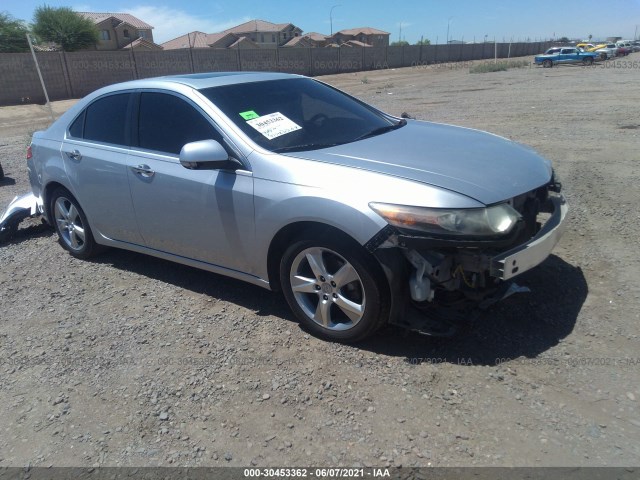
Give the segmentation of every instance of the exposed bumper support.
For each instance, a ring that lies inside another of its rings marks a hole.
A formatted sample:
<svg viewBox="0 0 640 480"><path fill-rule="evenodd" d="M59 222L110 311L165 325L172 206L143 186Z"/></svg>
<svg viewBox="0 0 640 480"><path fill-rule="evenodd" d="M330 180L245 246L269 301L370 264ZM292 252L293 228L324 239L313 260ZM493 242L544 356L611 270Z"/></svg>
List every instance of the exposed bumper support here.
<svg viewBox="0 0 640 480"><path fill-rule="evenodd" d="M502 253L492 258L490 272L491 276L504 280L507 280L528 270L542 263L550 254L558 242L566 227L568 206L563 196L557 195L550 198L554 206L553 214L537 234L529 242Z"/></svg>
<svg viewBox="0 0 640 480"><path fill-rule="evenodd" d="M0 238L10 234L15 229L21 221L27 218L43 214L43 208L39 198L30 192L30 193L15 197L0 217Z"/></svg>

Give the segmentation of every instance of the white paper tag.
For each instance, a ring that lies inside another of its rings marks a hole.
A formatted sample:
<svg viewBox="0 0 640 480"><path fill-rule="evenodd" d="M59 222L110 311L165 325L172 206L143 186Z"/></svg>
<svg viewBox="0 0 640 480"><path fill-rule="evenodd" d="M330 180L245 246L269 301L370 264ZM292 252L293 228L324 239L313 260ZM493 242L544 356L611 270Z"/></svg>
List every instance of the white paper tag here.
<svg viewBox="0 0 640 480"><path fill-rule="evenodd" d="M268 139L270 140L302 128L298 125L279 112L273 113L249 120L246 123L250 125Z"/></svg>

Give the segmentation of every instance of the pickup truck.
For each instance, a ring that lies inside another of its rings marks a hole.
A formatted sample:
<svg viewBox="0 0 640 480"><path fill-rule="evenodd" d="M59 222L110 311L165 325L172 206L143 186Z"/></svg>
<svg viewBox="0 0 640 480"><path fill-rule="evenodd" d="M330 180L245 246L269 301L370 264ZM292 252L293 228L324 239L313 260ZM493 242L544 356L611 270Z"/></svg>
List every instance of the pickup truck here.
<svg viewBox="0 0 640 480"><path fill-rule="evenodd" d="M552 47L543 54L535 56L534 60L535 64L540 65L546 68L549 68L559 64L572 64L581 63L585 65L590 65L599 58L599 54L595 52L586 52L574 47Z"/></svg>

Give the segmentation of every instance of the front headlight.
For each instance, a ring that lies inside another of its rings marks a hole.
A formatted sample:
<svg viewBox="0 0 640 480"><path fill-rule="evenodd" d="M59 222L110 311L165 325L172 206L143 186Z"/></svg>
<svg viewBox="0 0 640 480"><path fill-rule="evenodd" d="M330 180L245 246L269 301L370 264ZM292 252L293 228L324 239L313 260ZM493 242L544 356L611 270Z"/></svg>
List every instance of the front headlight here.
<svg viewBox="0 0 640 480"><path fill-rule="evenodd" d="M520 214L509 205L505 203L485 208L463 209L445 209L407 206L373 202L368 205L392 225L400 228L420 231L443 236L457 236L461 235L468 236L491 237L510 233L520 218Z"/></svg>

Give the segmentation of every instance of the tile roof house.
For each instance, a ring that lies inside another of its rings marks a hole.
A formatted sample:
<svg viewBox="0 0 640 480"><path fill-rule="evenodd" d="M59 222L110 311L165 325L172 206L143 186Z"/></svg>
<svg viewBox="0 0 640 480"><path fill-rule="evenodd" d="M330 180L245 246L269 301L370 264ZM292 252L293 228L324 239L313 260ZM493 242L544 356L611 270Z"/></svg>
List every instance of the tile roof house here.
<svg viewBox="0 0 640 480"><path fill-rule="evenodd" d="M327 40L328 36L315 32L310 32L310 33L299 36L293 38L283 45L285 47L311 48L318 47L323 47L327 45Z"/></svg>
<svg viewBox="0 0 640 480"><path fill-rule="evenodd" d="M99 41L95 48L98 50L119 50L124 48L150 50L158 50L162 48L153 42L153 27L134 16L126 13L116 13L108 12L104 13L94 12L76 12L80 15L94 22L99 32Z"/></svg>
<svg viewBox="0 0 640 480"><path fill-rule="evenodd" d="M247 37L237 35L233 33L221 33L207 34L203 32L194 31L165 42L161 45L163 49L168 50L188 48L259 48L258 45Z"/></svg>
<svg viewBox="0 0 640 480"><path fill-rule="evenodd" d="M292 39L301 35L303 30L290 23L275 24L267 21L256 19L244 23L231 28L224 31L224 33L233 33L237 35L246 37L261 47L274 48L284 45Z"/></svg>
<svg viewBox="0 0 640 480"><path fill-rule="evenodd" d="M347 29L337 32L327 39L328 43L337 44L337 45L350 44L350 46L367 46L380 47L389 46L389 41L390 33L370 27L360 27L358 28Z"/></svg>

